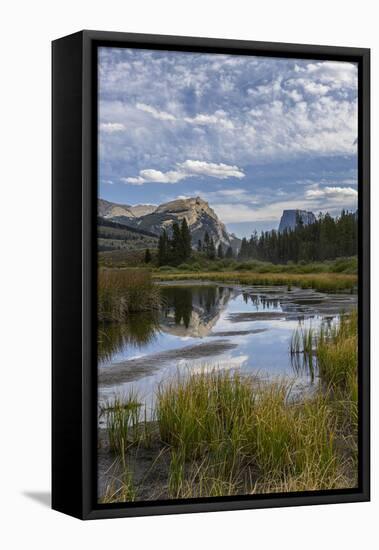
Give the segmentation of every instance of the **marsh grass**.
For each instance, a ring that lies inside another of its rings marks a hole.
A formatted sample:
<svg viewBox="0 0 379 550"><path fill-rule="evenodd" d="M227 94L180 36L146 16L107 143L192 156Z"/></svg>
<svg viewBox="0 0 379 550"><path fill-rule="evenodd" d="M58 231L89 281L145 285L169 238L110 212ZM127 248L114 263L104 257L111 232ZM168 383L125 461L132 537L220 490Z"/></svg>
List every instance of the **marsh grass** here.
<svg viewBox="0 0 379 550"><path fill-rule="evenodd" d="M105 416L110 449L123 458L129 446L137 443L139 439L139 424L142 419L141 414L141 409L142 405L138 398L137 394L131 391L128 396L122 398L117 397L110 403L104 404L100 410L100 414Z"/></svg>
<svg viewBox="0 0 379 550"><path fill-rule="evenodd" d="M317 339L317 356L320 375L325 383L356 402L358 398L357 371L358 357L358 315L356 310L347 315L340 315L339 320L330 326L323 326Z"/></svg>
<svg viewBox="0 0 379 550"><path fill-rule="evenodd" d="M357 309L347 314L341 313L338 319L332 323L323 323L319 331L309 335L309 331L304 331L300 328L295 331L291 340L290 351L291 355L303 354L306 360L316 356L319 375L325 390L335 395L340 400L348 400L356 403L358 399L358 381L357 376L358 354L358 318Z"/></svg>
<svg viewBox="0 0 379 550"><path fill-rule="evenodd" d="M298 402L290 398L291 386L288 382L264 383L235 374L212 372L188 377L185 381L176 381L176 387L166 388L158 403L158 422L164 438L187 458L208 455L210 462L207 467L215 471L217 479L234 486L243 485L243 473L247 464L254 464L256 471L265 478L281 480L285 477L299 476L302 472L312 470L315 476L321 476L327 484L331 484L336 474L337 460L333 437L335 430L335 422L327 400L321 395Z"/></svg>
<svg viewBox="0 0 379 550"><path fill-rule="evenodd" d="M167 281L188 280L202 280L251 285L275 285L284 286L291 288L295 286L305 289L311 288L320 291L346 291L353 292L357 285L357 278L356 274L324 273L263 273L239 271L219 272L210 271L206 272L191 271L176 273L157 272L153 274L153 278L157 280Z"/></svg>
<svg viewBox="0 0 379 550"><path fill-rule="evenodd" d="M99 502L103 503L131 502L135 501L137 496L136 489L131 471L126 461L125 454L112 467L121 473L120 474L112 477L111 481L107 484L105 492Z"/></svg>
<svg viewBox="0 0 379 550"><path fill-rule="evenodd" d="M142 269L99 269L98 274L98 318L100 322L122 322L126 321L131 313L147 311L152 311L160 307L160 289L152 280L150 271Z"/></svg>
<svg viewBox="0 0 379 550"><path fill-rule="evenodd" d="M340 314L339 319L330 324L323 323L319 332L313 334L313 346L311 350L306 347L302 349L307 366L311 357L316 356L318 373L323 393L328 399L334 415L337 420L336 432L343 447L349 456L355 470L358 458L358 375L357 371L358 365L358 318L357 309L347 314Z"/></svg>
<svg viewBox="0 0 379 550"><path fill-rule="evenodd" d="M312 328L307 329L302 327L300 327L293 332L290 344L290 354L293 355L303 353L310 355L314 352L314 332Z"/></svg>
<svg viewBox="0 0 379 550"><path fill-rule="evenodd" d="M156 398L156 420L158 425L160 448L167 449L170 458L167 469L166 498L186 498L270 492L280 492L284 490L317 490L351 486L355 486L354 469L356 450L343 404L332 400L330 394L321 392L311 396L295 397L289 381L262 382L255 378L225 371L205 370L201 372L178 375L159 388ZM118 453L126 453L136 439L141 430L132 431L136 437L130 436L130 423L124 420L115 425L120 435L114 435L114 423L108 435ZM126 439L130 446L123 445Z"/></svg>
<svg viewBox="0 0 379 550"><path fill-rule="evenodd" d="M315 378L315 333L311 326L308 330L300 325L293 333L291 338L289 352L290 350L291 362L296 373L305 372L310 376L312 383Z"/></svg>

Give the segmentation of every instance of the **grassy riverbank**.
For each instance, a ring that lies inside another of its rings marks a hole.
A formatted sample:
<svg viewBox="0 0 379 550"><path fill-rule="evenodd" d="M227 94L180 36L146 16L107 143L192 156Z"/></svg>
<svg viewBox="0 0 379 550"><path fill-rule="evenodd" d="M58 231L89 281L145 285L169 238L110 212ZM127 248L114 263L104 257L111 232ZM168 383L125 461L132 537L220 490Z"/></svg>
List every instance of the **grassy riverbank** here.
<svg viewBox="0 0 379 550"><path fill-rule="evenodd" d="M311 288L321 291L337 291L354 292L357 286L356 258L347 258L324 263L279 265L251 261L243 263L226 260L221 260L217 262L209 262L199 268L199 264L195 263L182 265L175 268L167 266L157 269L144 267L128 268L117 267L111 268L100 268L98 274L98 318L100 322L125 322L131 313L157 310L160 306L160 287L154 283L158 281L201 280L224 283L251 285L283 285L288 287L297 286L301 288Z"/></svg>
<svg viewBox="0 0 379 550"><path fill-rule="evenodd" d="M291 383L287 381L268 382L226 371L203 371L199 373L187 373L167 381L158 388L153 421L146 422L146 411L137 395L132 393L127 397L108 404L101 412L106 416L108 449L117 463L114 479L109 481L103 500L109 502L155 498L183 498L290 491L313 490L356 487L357 455L357 336L356 313L352 313L337 324L316 334L314 351L319 361L320 379L318 390L311 395L301 395L291 392ZM145 472L136 472L142 461L145 465Z"/></svg>
<svg viewBox="0 0 379 550"><path fill-rule="evenodd" d="M153 279L159 281L202 280L224 283L229 283L249 285L283 285L288 287L297 286L301 288L311 288L321 291L354 291L357 285L357 275L334 273L318 273L314 274L304 273L261 273L241 271L221 272L191 272L181 271L179 272L154 272Z"/></svg>
<svg viewBox="0 0 379 550"><path fill-rule="evenodd" d="M356 256L316 262L308 262L301 261L297 263L293 262L281 263L275 263L252 260L237 261L236 259L220 259L210 260L201 255L195 253L186 263L175 266L162 266L157 269L161 272L195 271L204 272L213 272L250 271L256 273L282 273L305 274L330 273L356 274L358 269L358 262Z"/></svg>

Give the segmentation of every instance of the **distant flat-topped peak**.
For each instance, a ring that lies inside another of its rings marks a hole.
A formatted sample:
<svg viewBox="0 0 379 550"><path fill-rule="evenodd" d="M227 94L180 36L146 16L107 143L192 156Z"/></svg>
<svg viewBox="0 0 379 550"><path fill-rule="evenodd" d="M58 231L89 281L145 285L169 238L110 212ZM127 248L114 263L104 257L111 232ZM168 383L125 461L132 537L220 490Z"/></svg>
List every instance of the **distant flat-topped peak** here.
<svg viewBox="0 0 379 550"><path fill-rule="evenodd" d="M316 217L312 212L304 210L298 209L285 209L282 214L279 226L279 232L283 232L286 230L294 230L300 221L304 225L308 225L316 222Z"/></svg>

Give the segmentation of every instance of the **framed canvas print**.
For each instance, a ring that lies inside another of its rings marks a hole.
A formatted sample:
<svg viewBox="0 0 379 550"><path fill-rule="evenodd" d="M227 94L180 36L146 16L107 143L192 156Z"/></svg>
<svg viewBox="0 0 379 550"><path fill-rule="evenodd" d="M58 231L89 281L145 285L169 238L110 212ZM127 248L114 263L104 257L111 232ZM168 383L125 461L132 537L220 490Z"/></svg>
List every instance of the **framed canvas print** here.
<svg viewBox="0 0 379 550"><path fill-rule="evenodd" d="M369 498L369 51L365 49L85 31L53 41L53 508L83 519L363 501Z"/></svg>

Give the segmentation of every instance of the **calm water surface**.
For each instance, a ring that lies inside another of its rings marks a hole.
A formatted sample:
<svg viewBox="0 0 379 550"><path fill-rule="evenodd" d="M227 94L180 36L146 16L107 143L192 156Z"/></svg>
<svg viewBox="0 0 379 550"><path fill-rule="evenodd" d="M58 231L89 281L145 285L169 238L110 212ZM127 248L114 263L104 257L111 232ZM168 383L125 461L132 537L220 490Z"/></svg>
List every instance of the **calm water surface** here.
<svg viewBox="0 0 379 550"><path fill-rule="evenodd" d="M311 290L289 289L282 287L243 287L222 285L186 283L174 286L162 285L162 292L165 305L158 314L134 314L126 325L107 325L99 327L99 402L125 394L133 387L147 403L153 403L157 385L178 371L186 369L194 371L207 367L222 369L237 369L243 373L254 374L264 378L290 377L297 387L312 387L316 379L299 361L295 365L288 350L294 330L299 327L317 329L322 322L332 322L342 313L356 306L356 295L319 293Z"/></svg>

